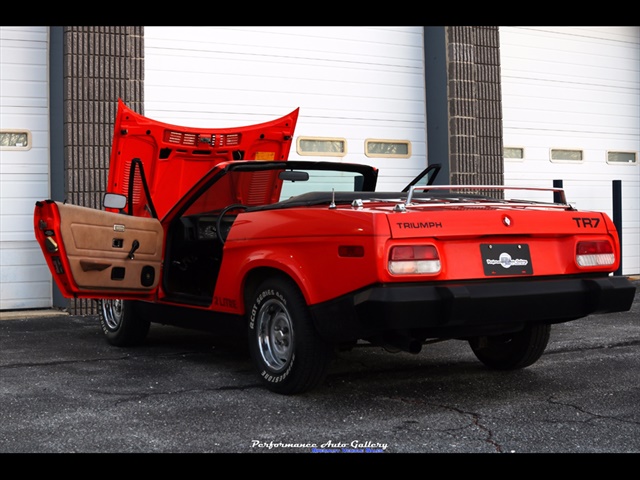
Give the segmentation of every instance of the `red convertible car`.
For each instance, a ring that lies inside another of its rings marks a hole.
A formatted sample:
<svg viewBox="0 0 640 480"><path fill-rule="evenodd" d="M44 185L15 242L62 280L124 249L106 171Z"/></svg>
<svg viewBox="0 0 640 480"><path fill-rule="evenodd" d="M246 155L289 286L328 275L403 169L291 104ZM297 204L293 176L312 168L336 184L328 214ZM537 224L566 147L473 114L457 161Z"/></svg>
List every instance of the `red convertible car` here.
<svg viewBox="0 0 640 480"><path fill-rule="evenodd" d="M619 267L620 247L616 229L607 214L573 209L560 189L519 189L491 186L435 186L438 165L431 166L401 191L376 191L378 170L370 166L338 162L288 160L299 111L259 125L222 129L188 128L157 122L136 113L119 101L104 211L49 200L37 201L34 214L34 231L57 285L66 297L100 299L100 322L109 342L120 347L142 343L152 322L213 330L234 327L245 336L259 376L269 390L289 395L307 391L322 383L336 350L366 343L416 353L430 340L466 340L479 360L492 369L525 368L538 360L546 348L552 324L575 320L592 314L630 310L636 288L624 277L611 275Z"/></svg>

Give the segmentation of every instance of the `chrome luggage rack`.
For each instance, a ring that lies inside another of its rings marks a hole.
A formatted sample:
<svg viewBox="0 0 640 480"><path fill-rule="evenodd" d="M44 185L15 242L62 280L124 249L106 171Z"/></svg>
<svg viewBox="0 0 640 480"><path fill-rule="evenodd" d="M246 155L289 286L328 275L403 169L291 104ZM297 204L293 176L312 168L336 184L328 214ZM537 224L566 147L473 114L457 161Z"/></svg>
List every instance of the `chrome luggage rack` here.
<svg viewBox="0 0 640 480"><path fill-rule="evenodd" d="M445 205L451 205L457 207L493 207L554 209L565 210L575 210L575 208L567 202L564 189L558 188L519 187L507 186L485 185L429 185L427 186L413 186L409 189L406 202L396 204L393 210L402 212L406 210L408 206L435 207L441 207ZM503 199L490 197L486 192L497 191L505 192L507 190L553 192L554 202L546 202L535 200L511 199ZM448 190L451 194L417 198L413 195L415 191L436 191L441 192Z"/></svg>

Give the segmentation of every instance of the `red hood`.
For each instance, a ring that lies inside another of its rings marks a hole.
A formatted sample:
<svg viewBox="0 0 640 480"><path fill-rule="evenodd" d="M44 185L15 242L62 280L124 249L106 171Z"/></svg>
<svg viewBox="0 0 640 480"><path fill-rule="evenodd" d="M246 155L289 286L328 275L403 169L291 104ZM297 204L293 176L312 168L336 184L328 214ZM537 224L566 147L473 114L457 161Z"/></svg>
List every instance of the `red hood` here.
<svg viewBox="0 0 640 480"><path fill-rule="evenodd" d="M157 215L160 219L211 167L221 162L239 160L287 160L299 112L299 108L276 120L250 126L226 128L194 128L177 126L156 121L136 113L119 100L114 130L107 191L128 195L131 169L134 159L139 159ZM134 215L148 216L140 171L136 170L133 185Z"/></svg>

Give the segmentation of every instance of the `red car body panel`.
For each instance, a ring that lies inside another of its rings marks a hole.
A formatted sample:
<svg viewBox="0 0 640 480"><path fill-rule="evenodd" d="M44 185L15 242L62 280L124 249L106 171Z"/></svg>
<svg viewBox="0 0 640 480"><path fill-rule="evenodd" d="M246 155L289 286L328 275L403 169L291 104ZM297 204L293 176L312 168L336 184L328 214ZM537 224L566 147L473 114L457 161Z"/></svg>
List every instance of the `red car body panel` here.
<svg viewBox="0 0 640 480"><path fill-rule="evenodd" d="M383 216L355 214L349 211L329 210L325 208L306 208L291 212L273 211L239 214L226 243L225 261L220 272L221 279L238 273L242 279L252 268L267 267L282 270L297 281L308 304L319 303L379 281L379 268L378 254L388 236L388 226ZM230 299L235 308L225 309L231 313L243 313L243 298L242 285L235 282L219 282L213 299ZM340 256L339 246L363 246L363 256L355 257Z"/></svg>
<svg viewBox="0 0 640 480"><path fill-rule="evenodd" d="M158 217L163 218L167 211L199 180L215 165L222 162L241 160L287 160L299 112L299 108L276 120L249 126L229 128L192 128L173 125L156 121L136 113L119 100L115 122L107 190L114 193L129 195L131 166L134 159L139 159L143 167L151 198ZM138 176L132 187L133 216L151 216L145 205L145 194ZM240 197L224 199L229 202L247 200Z"/></svg>
<svg viewBox="0 0 640 480"><path fill-rule="evenodd" d="M522 227L505 228L502 218L506 213L493 211L474 212L474 218L465 225L468 213L460 210L405 214L392 212L392 207L357 210L343 206L333 210L322 208L306 208L296 212L240 213L227 240L224 263L220 272L222 279L239 272L241 278L254 267L268 266L283 270L298 282L309 305L328 301L343 294L376 284L465 281L487 279L480 258L479 243L526 243L529 247L535 276L574 275L616 269L619 261L609 266L579 267L574 260L577 242L585 239L610 241L618 259L620 250L613 225L606 215L590 212L588 217L600 219L599 225L586 235L567 212L536 212L532 218L525 218L530 212L509 211L514 225L535 221L539 215L545 226L534 234ZM417 241L432 244L439 250L442 266L441 272L431 275L391 275L381 260L389 257L389 249L396 245L411 244ZM234 282L221 282L216 288L215 297L218 304L234 305L223 310L234 313L242 313L242 286ZM363 256L354 258L339 256L339 246L363 246ZM496 275L492 278L510 278L514 275ZM296 245L294 254L291 248L292 242Z"/></svg>

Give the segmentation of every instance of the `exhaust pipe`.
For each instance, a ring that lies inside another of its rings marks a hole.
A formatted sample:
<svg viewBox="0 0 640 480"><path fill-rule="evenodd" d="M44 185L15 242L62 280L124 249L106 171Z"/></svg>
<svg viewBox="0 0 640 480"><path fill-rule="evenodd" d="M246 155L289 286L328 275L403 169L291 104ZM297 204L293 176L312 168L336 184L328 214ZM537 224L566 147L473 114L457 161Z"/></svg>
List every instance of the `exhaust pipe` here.
<svg viewBox="0 0 640 480"><path fill-rule="evenodd" d="M382 337L381 344L385 349L392 349L397 351L401 351L413 354L417 354L421 351L423 343L422 341L410 336L410 335L398 333L387 333Z"/></svg>

